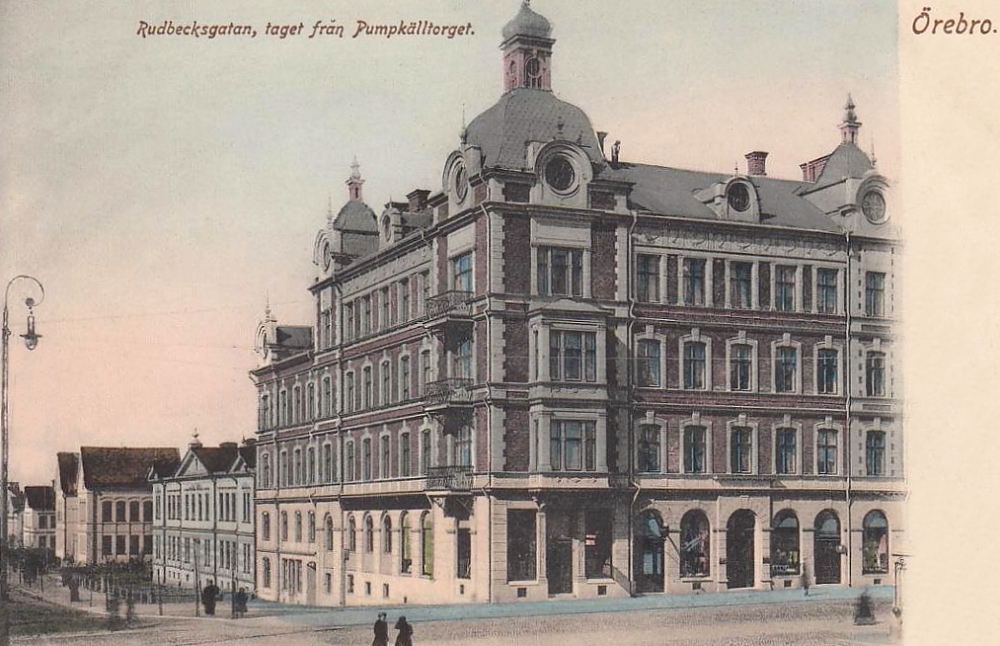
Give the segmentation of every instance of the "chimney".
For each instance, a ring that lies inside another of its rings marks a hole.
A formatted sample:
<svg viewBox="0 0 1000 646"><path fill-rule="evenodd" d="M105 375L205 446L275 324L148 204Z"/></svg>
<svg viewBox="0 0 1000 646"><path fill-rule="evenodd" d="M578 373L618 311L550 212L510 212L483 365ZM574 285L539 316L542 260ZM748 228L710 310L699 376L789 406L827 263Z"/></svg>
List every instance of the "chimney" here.
<svg viewBox="0 0 1000 646"><path fill-rule="evenodd" d="M245 438L243 441L243 445L247 447L253 447L255 446L257 441L256 438Z"/></svg>
<svg viewBox="0 0 1000 646"><path fill-rule="evenodd" d="M602 158L604 155L604 148L605 140L608 134L606 131L597 131L596 134L598 139L600 150L602 154Z"/></svg>
<svg viewBox="0 0 1000 646"><path fill-rule="evenodd" d="M747 162L748 175L753 176L766 176L766 159L768 155L768 152L760 151L753 151L745 155Z"/></svg>
<svg viewBox="0 0 1000 646"><path fill-rule="evenodd" d="M420 211L426 207L427 202L430 191L425 189L415 189L405 196L408 198L408 211L413 212Z"/></svg>
<svg viewBox="0 0 1000 646"><path fill-rule="evenodd" d="M224 449L236 449L238 445L237 444L236 442L223 442L219 444L219 448Z"/></svg>

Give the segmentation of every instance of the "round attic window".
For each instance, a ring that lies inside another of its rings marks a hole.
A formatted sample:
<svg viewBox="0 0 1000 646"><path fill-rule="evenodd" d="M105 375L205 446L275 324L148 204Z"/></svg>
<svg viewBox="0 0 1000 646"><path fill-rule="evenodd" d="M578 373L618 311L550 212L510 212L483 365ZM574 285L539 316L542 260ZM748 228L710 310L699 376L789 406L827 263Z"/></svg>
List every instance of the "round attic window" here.
<svg viewBox="0 0 1000 646"><path fill-rule="evenodd" d="M880 191L874 190L870 190L862 197L862 210L864 215L868 221L874 224L880 224L886 220L886 206L884 198Z"/></svg>
<svg viewBox="0 0 1000 646"><path fill-rule="evenodd" d="M383 234L386 240L391 240L391 222L389 216L384 216L382 224L383 230Z"/></svg>
<svg viewBox="0 0 1000 646"><path fill-rule="evenodd" d="M322 261L324 270L329 270L332 260L332 256L329 243L327 242L323 244L322 251Z"/></svg>
<svg viewBox="0 0 1000 646"><path fill-rule="evenodd" d="M467 172L464 165L459 165L454 176L454 188L457 200L461 202L465 200L468 192L468 179Z"/></svg>
<svg viewBox="0 0 1000 646"><path fill-rule="evenodd" d="M729 206L733 209L739 212L746 211L750 205L750 196L746 185L742 183L735 183L728 190L727 197Z"/></svg>
<svg viewBox="0 0 1000 646"><path fill-rule="evenodd" d="M565 157L560 155L554 157L546 164L544 172L546 182L557 192L567 192L573 185L575 181L575 171L571 162Z"/></svg>

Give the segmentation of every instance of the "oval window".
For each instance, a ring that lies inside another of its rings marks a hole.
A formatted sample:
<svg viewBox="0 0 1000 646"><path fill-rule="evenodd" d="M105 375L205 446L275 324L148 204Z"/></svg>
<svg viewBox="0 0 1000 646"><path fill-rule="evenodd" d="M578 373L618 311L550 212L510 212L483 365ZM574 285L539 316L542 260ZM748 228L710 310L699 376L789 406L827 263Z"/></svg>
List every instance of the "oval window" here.
<svg viewBox="0 0 1000 646"><path fill-rule="evenodd" d="M862 200L862 210L864 215L871 223L876 224L884 222L886 218L886 207L884 198L879 191L873 190L866 193Z"/></svg>
<svg viewBox="0 0 1000 646"><path fill-rule="evenodd" d="M750 204L750 197L749 192L745 184L739 183L731 185L728 191L728 202L730 207L739 212L742 212L748 209Z"/></svg>
<svg viewBox="0 0 1000 646"><path fill-rule="evenodd" d="M464 201L468 191L468 179L466 170L464 165L460 165L456 171L454 182L455 186L454 187L458 201Z"/></svg>
<svg viewBox="0 0 1000 646"><path fill-rule="evenodd" d="M555 156L545 165L545 180L551 187L557 191L566 191L571 188L575 180L575 171L571 162L566 158L562 156Z"/></svg>

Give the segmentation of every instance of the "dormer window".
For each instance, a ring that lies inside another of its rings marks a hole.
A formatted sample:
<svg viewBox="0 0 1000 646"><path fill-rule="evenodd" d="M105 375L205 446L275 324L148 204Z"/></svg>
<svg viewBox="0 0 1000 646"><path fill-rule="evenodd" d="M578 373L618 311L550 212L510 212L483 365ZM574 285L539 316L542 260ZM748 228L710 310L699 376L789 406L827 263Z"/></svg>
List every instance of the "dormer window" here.
<svg viewBox="0 0 1000 646"><path fill-rule="evenodd" d="M556 192L568 192L574 184L576 176L575 170L572 163L565 157L560 154L551 158L545 166L545 180Z"/></svg>
<svg viewBox="0 0 1000 646"><path fill-rule="evenodd" d="M464 165L459 164L454 176L454 187L456 198L459 202L465 201L468 191L468 185L469 185L467 172Z"/></svg>
<svg viewBox="0 0 1000 646"><path fill-rule="evenodd" d="M736 211L743 212L749 208L750 204L750 195L746 185L742 183L734 183L729 188L727 194L727 198L729 206Z"/></svg>

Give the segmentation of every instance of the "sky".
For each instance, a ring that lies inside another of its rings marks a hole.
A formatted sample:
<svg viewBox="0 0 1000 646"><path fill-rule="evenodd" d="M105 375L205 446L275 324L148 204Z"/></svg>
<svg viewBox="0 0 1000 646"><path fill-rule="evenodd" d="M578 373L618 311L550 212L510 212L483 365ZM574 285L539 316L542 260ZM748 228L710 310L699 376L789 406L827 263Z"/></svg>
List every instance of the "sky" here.
<svg viewBox="0 0 1000 646"><path fill-rule="evenodd" d="M409 0L299 3L162 1L68 2L0 2L0 279L28 273L44 283L45 301L35 309L40 345L30 354L23 346L25 284L15 284L10 297L12 336L10 372L11 479L34 485L55 478L55 453L88 445L185 447L195 429L208 445L253 436L256 416L255 393L247 372L256 365L252 338L267 301L281 323L312 324L309 285L317 273L311 249L331 203L335 211L347 198L345 182L355 155L361 165L365 199L374 209L417 188L439 189L445 157L458 145L460 127L500 97L500 29L517 12L519 1ZM900 164L896 7L894 2L700 0L696 1L633 0L623 3L535 0L531 6L554 24L553 89L559 97L585 109L595 128L620 141L623 160L706 170L745 170L745 152L769 150L768 175L797 178L800 164L834 149L848 91L857 103L863 148L875 147L881 172L897 178ZM388 24L421 19L441 24L472 24L472 35L460 37L351 37L356 20ZM252 24L257 38L139 37L139 20L156 26L166 21ZM308 38L313 22L334 20L346 28L344 38ZM266 24L299 24L306 33L283 39L264 35Z"/></svg>

